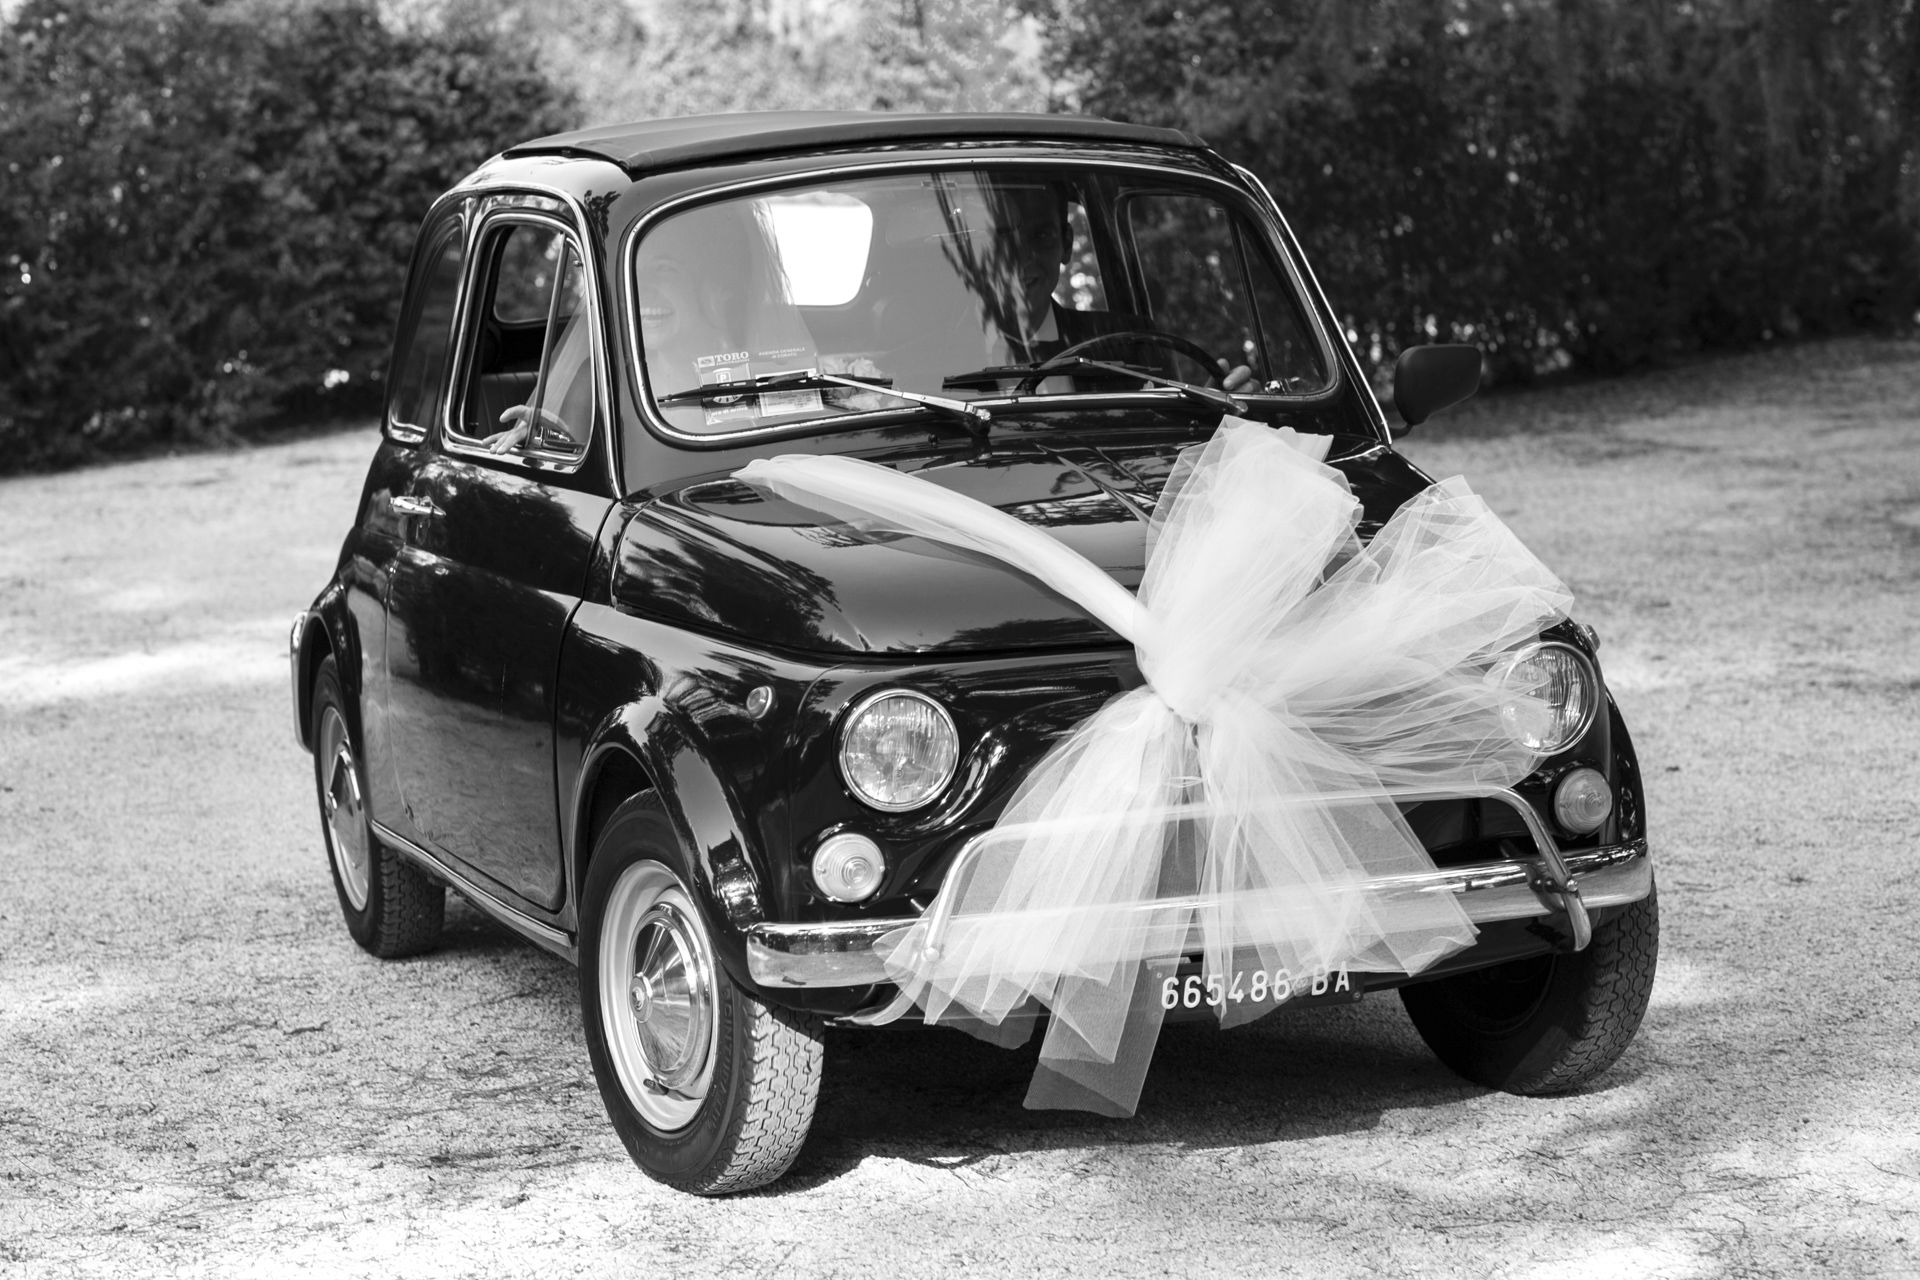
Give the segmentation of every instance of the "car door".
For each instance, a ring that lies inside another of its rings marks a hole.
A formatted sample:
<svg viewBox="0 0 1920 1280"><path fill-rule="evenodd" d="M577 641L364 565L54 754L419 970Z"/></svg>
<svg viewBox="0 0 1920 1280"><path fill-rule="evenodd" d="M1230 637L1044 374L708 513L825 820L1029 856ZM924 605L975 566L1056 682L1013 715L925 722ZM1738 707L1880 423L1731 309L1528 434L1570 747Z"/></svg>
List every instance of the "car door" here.
<svg viewBox="0 0 1920 1280"><path fill-rule="evenodd" d="M353 664L351 684L358 692L361 742L369 809L375 821L403 835L413 835L400 795L388 714L387 656L389 583L408 530L407 504L423 462L426 444L447 405L460 291L467 275L466 207L458 201L429 215L419 238L396 339L381 441L368 477L347 554L339 569L357 642L342 649L342 661Z"/></svg>
<svg viewBox="0 0 1920 1280"><path fill-rule="evenodd" d="M541 908L558 909L565 890L554 752L555 683L563 637L583 593L601 523L612 505L606 460L604 333L582 243L566 220L510 203L489 212L474 233L474 273L463 318L453 402L400 503L410 511L389 587L388 711L398 784L409 826L419 841L500 889Z"/></svg>

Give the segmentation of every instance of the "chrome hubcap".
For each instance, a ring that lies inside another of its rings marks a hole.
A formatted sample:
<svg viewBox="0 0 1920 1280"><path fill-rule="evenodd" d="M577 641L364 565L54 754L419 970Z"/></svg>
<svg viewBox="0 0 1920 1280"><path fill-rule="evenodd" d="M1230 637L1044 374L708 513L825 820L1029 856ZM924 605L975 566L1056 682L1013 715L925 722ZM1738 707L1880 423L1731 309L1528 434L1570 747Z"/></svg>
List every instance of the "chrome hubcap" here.
<svg viewBox="0 0 1920 1280"><path fill-rule="evenodd" d="M639 925L635 944L637 959L630 985L635 1027L648 1062L656 1069L656 1083L677 1090L689 1083L703 1064L710 1019L708 981L691 941L692 927L674 906L662 901L649 910Z"/></svg>
<svg viewBox="0 0 1920 1280"><path fill-rule="evenodd" d="M627 869L613 887L601 925L599 966L602 1018L609 1054L630 1103L648 1123L661 1130L680 1129L693 1120L711 1083L717 1026L716 973L706 939L685 889L667 867L643 861Z"/></svg>
<svg viewBox="0 0 1920 1280"><path fill-rule="evenodd" d="M331 860L346 898L355 910L363 910L367 904L371 859L363 796L358 779L357 767L343 717L336 708L328 707L324 715L318 757L320 764L320 798Z"/></svg>

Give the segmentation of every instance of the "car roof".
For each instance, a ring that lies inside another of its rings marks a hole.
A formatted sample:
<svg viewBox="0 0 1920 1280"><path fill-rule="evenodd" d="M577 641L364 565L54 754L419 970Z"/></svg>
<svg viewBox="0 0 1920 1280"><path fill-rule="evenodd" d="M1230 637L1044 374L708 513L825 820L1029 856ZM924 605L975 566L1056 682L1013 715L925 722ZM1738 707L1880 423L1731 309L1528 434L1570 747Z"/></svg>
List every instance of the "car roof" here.
<svg viewBox="0 0 1920 1280"><path fill-rule="evenodd" d="M1194 135L1179 130L1123 123L1094 117L1035 113L899 113L840 111L788 111L717 114L644 121L578 130L535 139L507 149L504 158L552 155L589 156L613 162L634 175L722 160L868 144L902 144L920 141L996 140L1128 143L1201 150L1207 145Z"/></svg>

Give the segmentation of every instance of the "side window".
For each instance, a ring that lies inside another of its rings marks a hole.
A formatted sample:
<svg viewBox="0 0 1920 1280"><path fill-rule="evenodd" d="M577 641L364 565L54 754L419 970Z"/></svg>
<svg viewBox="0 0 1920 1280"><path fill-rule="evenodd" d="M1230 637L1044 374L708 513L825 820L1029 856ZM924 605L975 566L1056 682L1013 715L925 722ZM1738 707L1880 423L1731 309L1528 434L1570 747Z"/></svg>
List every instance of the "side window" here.
<svg viewBox="0 0 1920 1280"><path fill-rule="evenodd" d="M515 226L506 230L493 292L493 315L496 320L508 326L544 323L552 297L557 261L566 242L564 235L549 227Z"/></svg>
<svg viewBox="0 0 1920 1280"><path fill-rule="evenodd" d="M1261 372L1269 392L1294 393L1318 391L1327 387L1330 378L1323 354L1300 308L1296 293L1265 254L1255 245L1248 258L1258 318L1268 366Z"/></svg>
<svg viewBox="0 0 1920 1280"><path fill-rule="evenodd" d="M461 415L461 435L496 452L570 459L582 456L592 436L597 416L590 295L579 250L567 233L551 224L529 220L500 223L488 236L482 261L494 264L479 296L487 300L477 322L469 383Z"/></svg>
<svg viewBox="0 0 1920 1280"><path fill-rule="evenodd" d="M438 419L443 400L456 303L464 265L464 243L457 220L452 220L438 231L443 237L437 248L423 258L424 274L402 324L396 370L389 401L389 420L396 432L422 434Z"/></svg>
<svg viewBox="0 0 1920 1280"><path fill-rule="evenodd" d="M1219 356L1260 368L1258 334L1231 214L1217 202L1199 195L1142 195L1127 203L1128 221L1147 288L1147 313L1157 329L1191 338Z"/></svg>
<svg viewBox="0 0 1920 1280"><path fill-rule="evenodd" d="M1136 196L1127 206L1129 224L1144 281L1148 311L1157 329L1193 338L1216 355L1250 366L1266 392L1297 393L1319 390L1328 383L1328 371L1293 291L1271 262L1259 237L1225 205L1203 196L1181 194Z"/></svg>
<svg viewBox="0 0 1920 1280"><path fill-rule="evenodd" d="M570 241L562 254L551 297L539 375L529 403L532 411L530 444L545 450L578 455L592 436L595 419L595 398L590 314L582 262Z"/></svg>

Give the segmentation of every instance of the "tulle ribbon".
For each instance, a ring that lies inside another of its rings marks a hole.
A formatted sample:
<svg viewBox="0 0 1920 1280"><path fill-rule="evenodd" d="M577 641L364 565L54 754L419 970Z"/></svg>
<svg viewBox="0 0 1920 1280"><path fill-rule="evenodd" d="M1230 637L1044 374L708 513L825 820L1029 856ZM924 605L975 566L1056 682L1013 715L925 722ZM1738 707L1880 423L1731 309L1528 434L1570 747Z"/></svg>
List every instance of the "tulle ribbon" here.
<svg viewBox="0 0 1920 1280"><path fill-rule="evenodd" d="M955 1024L1003 1044L1024 1041L1040 1009L1051 1015L1027 1105L1132 1114L1167 1007L1205 1003L1226 1026L1247 1021L1340 972L1416 972L1470 943L1476 931L1452 895L1421 892L1408 879L1434 867L1395 802L1512 785L1538 764L1515 729L1546 710L1487 679L1497 661L1567 613L1571 595L1457 477L1411 498L1363 547L1355 535L1361 508L1340 472L1322 462L1330 440L1229 418L1206 444L1184 450L1148 524L1148 561L1137 598L1049 533L930 481L848 457L790 455L753 462L735 474L744 482L871 532L912 535L992 557L1043 582L1133 644L1146 685L1115 697L1056 744L1024 779L995 827L949 873L927 913L877 946L900 997L871 1021L895 1019L919 1005L927 1021ZM1201 957L1197 983L1174 976L1184 957Z"/></svg>

